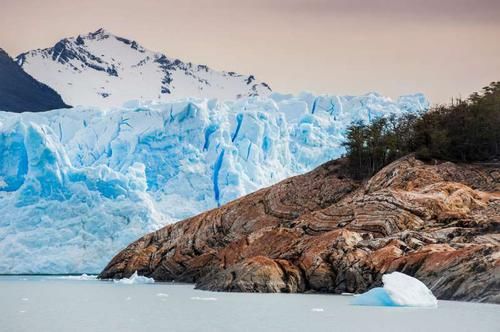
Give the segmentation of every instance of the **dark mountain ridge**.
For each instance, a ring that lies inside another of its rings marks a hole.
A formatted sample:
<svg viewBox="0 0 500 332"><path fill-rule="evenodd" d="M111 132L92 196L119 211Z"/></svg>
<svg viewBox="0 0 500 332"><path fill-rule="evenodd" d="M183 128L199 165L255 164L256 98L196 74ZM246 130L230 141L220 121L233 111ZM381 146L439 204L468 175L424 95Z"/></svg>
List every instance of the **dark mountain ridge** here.
<svg viewBox="0 0 500 332"><path fill-rule="evenodd" d="M46 85L36 80L22 69L4 50L0 48L0 110L19 113L22 112L37 112L70 107L69 105L65 104L60 95L55 91Z"/></svg>

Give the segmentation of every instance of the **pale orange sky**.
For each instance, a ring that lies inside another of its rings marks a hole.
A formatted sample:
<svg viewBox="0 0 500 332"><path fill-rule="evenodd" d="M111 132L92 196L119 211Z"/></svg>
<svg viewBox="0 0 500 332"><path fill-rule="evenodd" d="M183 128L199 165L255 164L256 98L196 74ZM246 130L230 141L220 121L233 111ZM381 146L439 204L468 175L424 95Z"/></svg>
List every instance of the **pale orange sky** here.
<svg viewBox="0 0 500 332"><path fill-rule="evenodd" d="M320 93L343 94L359 94L374 90L392 97L405 93L424 92L432 102L447 102L453 96L465 96L494 80L500 80L500 0L252 0L180 0L176 1L164 0L88 0L84 1L40 0L0 0L0 46L14 56L23 51L51 46L61 38L90 32L102 27L117 35L134 39L147 48L187 61L208 65L212 68L256 75L260 79L269 83L275 91L295 93L304 90Z"/></svg>

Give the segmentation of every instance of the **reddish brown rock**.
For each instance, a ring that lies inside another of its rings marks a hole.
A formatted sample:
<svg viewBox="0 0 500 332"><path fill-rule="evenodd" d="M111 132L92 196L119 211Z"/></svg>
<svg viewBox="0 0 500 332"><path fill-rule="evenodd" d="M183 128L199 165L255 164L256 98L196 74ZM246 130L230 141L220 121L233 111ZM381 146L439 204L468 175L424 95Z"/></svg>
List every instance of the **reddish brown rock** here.
<svg viewBox="0 0 500 332"><path fill-rule="evenodd" d="M329 162L306 174L292 178L229 203L221 207L175 224L169 225L134 242L116 256L100 274L100 278L117 278L128 277L135 271L158 280L171 280L193 282L201 289L253 292L362 292L380 284L382 274L398 270L419 278L441 299L484 301L500 303L500 168L494 165L457 165L449 162L426 164L410 156L389 165L365 183L354 181L347 175L343 159Z"/></svg>

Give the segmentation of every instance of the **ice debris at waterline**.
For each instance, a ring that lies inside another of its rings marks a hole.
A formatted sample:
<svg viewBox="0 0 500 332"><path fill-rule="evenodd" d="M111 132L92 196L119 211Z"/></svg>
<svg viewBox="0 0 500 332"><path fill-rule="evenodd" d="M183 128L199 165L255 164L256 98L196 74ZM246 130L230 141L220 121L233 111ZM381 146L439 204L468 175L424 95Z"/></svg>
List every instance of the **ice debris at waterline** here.
<svg viewBox="0 0 500 332"><path fill-rule="evenodd" d="M55 278L62 279L73 280L86 281L90 281L97 280L97 275L93 275L81 274L83 275L75 276L60 276Z"/></svg>
<svg viewBox="0 0 500 332"><path fill-rule="evenodd" d="M113 282L119 284L128 284L126 285L135 284L151 284L155 282L153 278L149 278L144 276L139 276L137 271L136 270L130 278L115 279Z"/></svg>
<svg viewBox="0 0 500 332"><path fill-rule="evenodd" d="M326 161L340 156L345 151L341 145L346 127L354 120L368 121L376 117L421 111L429 105L421 94L401 97L396 101L374 93L358 96L316 96L304 93L298 96L273 94L270 98L248 98L235 101L199 100L191 99L161 104L129 102L120 109L100 109L78 108L37 113L0 113L0 273L27 273L74 274L85 272L99 273L116 252L137 238L170 222L197 214L293 175L306 172Z"/></svg>
<svg viewBox="0 0 500 332"><path fill-rule="evenodd" d="M213 297L204 297L194 296L196 297L191 297L191 300L202 301L217 301L217 298Z"/></svg>
<svg viewBox="0 0 500 332"><path fill-rule="evenodd" d="M369 291L353 298L352 304L356 305L379 306L400 306L423 307L437 307L437 299L427 287L422 282L415 278L399 272L382 275L383 287L374 288Z"/></svg>

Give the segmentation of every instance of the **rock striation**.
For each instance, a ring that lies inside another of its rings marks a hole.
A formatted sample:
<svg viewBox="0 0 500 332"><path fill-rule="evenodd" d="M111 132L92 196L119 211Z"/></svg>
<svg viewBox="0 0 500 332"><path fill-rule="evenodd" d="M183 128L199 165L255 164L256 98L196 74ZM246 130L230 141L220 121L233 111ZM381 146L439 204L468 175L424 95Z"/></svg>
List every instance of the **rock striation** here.
<svg viewBox="0 0 500 332"><path fill-rule="evenodd" d="M367 182L354 181L346 171L345 160L340 159L329 162L304 175L293 177L217 208L163 228L137 240L115 256L102 272L100 278L127 278L135 272L162 281L194 282L198 288L208 290L250 292L299 292L358 293L380 285L383 273L399 271L415 277L425 283L439 299L461 300L500 303L500 166L495 164L483 165L466 165L443 162L426 163L409 156L388 165Z"/></svg>

